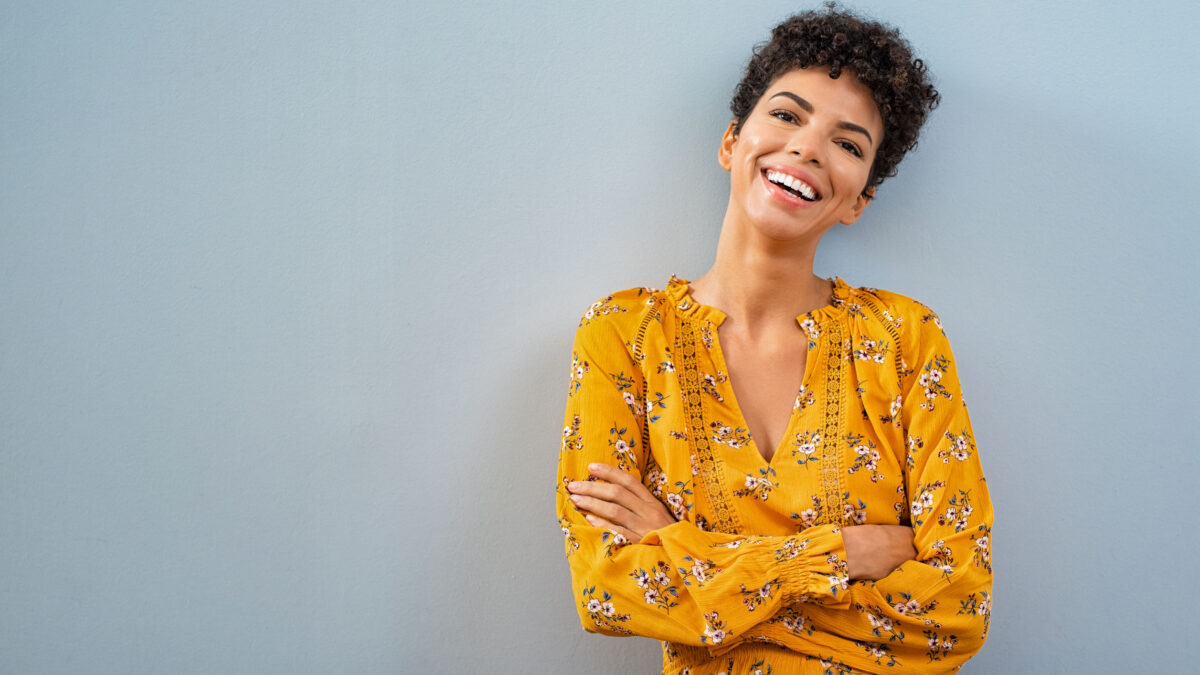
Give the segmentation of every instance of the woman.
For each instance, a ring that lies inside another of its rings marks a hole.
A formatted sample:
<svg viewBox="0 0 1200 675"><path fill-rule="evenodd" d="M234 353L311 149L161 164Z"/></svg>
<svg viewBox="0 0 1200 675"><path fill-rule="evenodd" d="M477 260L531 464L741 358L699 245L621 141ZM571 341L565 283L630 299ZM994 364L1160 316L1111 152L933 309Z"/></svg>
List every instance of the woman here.
<svg viewBox="0 0 1200 675"><path fill-rule="evenodd" d="M584 629L615 635L640 635L663 640L664 673L803 672L935 672L955 670L983 644L991 605L990 504L948 342L933 311L901 295L819 278L812 271L817 242L833 225L854 223L915 141L921 124L939 99L922 66L895 30L834 9L797 15L774 29L771 41L756 51L731 103L733 117L719 147L719 162L730 174L730 194L714 266L694 283L672 277L665 290L635 289L611 295L588 308L576 334L556 501Z"/></svg>

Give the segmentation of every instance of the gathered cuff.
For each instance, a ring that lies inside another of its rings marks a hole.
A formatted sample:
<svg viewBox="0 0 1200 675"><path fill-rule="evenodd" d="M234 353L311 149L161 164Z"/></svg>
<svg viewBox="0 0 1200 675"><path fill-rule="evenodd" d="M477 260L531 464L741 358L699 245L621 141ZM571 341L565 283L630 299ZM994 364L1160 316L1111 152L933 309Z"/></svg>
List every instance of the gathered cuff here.
<svg viewBox="0 0 1200 675"><path fill-rule="evenodd" d="M783 548L777 551L781 570L781 579L784 605L799 602L815 604L833 608L849 608L849 580L844 542L840 529L834 525L823 525L807 529L787 539Z"/></svg>

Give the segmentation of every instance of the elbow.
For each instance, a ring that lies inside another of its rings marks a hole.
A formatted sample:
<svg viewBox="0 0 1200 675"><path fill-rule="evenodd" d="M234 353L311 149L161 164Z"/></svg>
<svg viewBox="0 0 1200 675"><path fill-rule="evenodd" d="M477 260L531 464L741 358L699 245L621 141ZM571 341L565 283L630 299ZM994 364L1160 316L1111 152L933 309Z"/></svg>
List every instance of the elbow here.
<svg viewBox="0 0 1200 675"><path fill-rule="evenodd" d="M622 624L630 620L630 615L617 612L610 594L606 591L597 593L596 586L582 588L581 596L576 598L578 604L577 609L583 629L587 632L615 636L633 636L633 632Z"/></svg>
<svg viewBox="0 0 1200 675"><path fill-rule="evenodd" d="M574 604L582 627L586 632L617 636L625 636L633 634L625 625L631 618L630 614L619 611L620 602L615 600L611 592L596 581L603 576L596 574L595 565L597 561L587 556L591 549L585 541L582 546L570 533L567 538L567 557L570 569L571 585L571 600ZM564 532L569 532L569 528L564 528Z"/></svg>
<svg viewBox="0 0 1200 675"><path fill-rule="evenodd" d="M964 660L973 656L981 649L987 639L992 609L992 581L990 571L985 574L972 574L971 582L958 585L956 596L957 607L953 608L954 614L943 632L952 633L958 643L954 649Z"/></svg>
<svg viewBox="0 0 1200 675"><path fill-rule="evenodd" d="M983 645L986 640L989 630L992 607L992 590L990 574L985 583L981 584L966 595L958 611L964 622L963 631L967 639L971 640L973 645L972 654L978 651Z"/></svg>
<svg viewBox="0 0 1200 675"><path fill-rule="evenodd" d="M964 660L971 658L982 648L987 638L988 630L989 616L982 615L963 622L957 628L959 643L956 650Z"/></svg>

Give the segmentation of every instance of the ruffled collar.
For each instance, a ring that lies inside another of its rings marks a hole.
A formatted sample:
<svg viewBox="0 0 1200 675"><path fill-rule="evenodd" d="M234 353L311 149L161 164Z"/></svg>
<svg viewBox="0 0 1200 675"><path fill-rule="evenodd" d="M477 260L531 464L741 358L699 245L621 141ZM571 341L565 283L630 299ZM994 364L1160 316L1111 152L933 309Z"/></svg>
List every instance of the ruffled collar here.
<svg viewBox="0 0 1200 675"><path fill-rule="evenodd" d="M672 274L664 292L677 313L683 316L705 319L719 326L727 316L719 309L696 302L691 295L690 282ZM852 290L846 282L839 277L835 277L831 280L832 286L832 297L829 304L797 317L797 321L808 319L818 322L841 315L845 312L847 300Z"/></svg>

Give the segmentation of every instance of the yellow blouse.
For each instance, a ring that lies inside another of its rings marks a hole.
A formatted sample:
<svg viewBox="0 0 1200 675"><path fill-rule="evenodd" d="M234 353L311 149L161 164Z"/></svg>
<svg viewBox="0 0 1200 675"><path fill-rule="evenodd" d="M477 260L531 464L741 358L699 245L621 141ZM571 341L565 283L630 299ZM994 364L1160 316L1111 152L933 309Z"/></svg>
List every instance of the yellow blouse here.
<svg viewBox="0 0 1200 675"><path fill-rule="evenodd" d="M672 278L666 290L634 289L613 294L592 305L582 317L576 336L558 472L557 507L583 628L611 635L639 635L663 640L664 673L770 673L943 672L955 670L980 648L986 636L991 604L990 532L992 511L951 352L936 315L921 303L887 291L851 288L836 278L832 304L797 318L809 341L806 371L783 442L769 463L763 459L748 431L727 375L718 335L724 314L690 299L688 282ZM607 462L639 477L679 520L634 542L588 524L567 497L566 482L589 479L588 463ZM879 581L848 581L840 525L911 524L918 556Z"/></svg>

